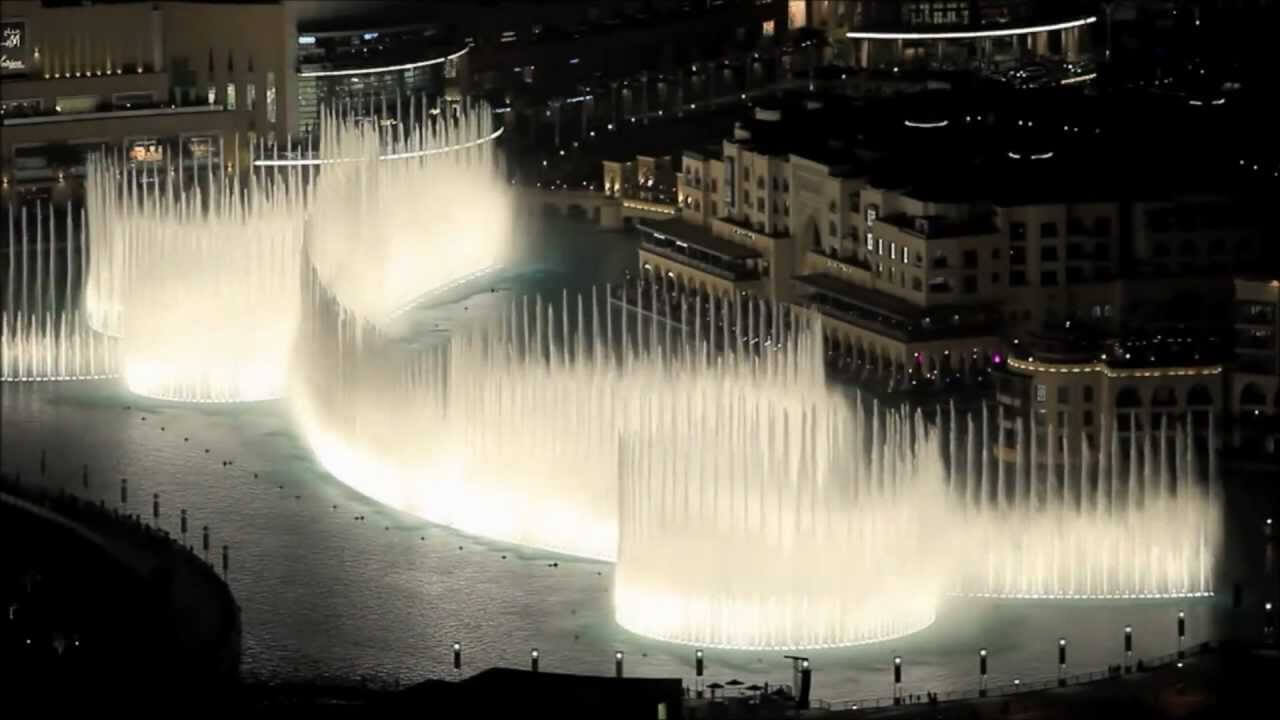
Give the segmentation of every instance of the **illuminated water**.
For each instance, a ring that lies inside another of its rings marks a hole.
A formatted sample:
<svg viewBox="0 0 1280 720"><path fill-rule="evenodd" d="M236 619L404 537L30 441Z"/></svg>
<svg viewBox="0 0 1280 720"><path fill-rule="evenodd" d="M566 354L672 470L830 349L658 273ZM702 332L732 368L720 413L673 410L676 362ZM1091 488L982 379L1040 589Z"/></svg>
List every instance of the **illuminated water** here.
<svg viewBox="0 0 1280 720"><path fill-rule="evenodd" d="M1034 428L1024 434L1021 419L1016 422L1016 451L1013 463L990 462L984 416L978 426L971 417L962 431L953 412L949 425L955 429L949 502L954 522L963 529L963 543L976 551L958 585L959 593L1018 598L1122 598L1200 596L1213 593L1223 536L1222 493L1214 452L1203 462L1193 421L1170 423L1167 416L1147 432L1121 434L1105 415L1102 419L1099 447L1091 448L1086 433L1080 432L1078 444L1069 443L1068 432L1050 425L1043 437ZM1216 441L1210 417L1203 438L1211 445Z"/></svg>
<svg viewBox="0 0 1280 720"><path fill-rule="evenodd" d="M87 269L86 243L83 218L76 226L72 212L66 212L63 224L57 221L53 206L41 203L32 208L23 207L8 213L7 257L4 289L0 309L0 381L67 380L110 377L118 373L115 339L94 333L78 309L79 289L83 284Z"/></svg>
<svg viewBox="0 0 1280 720"><path fill-rule="evenodd" d="M120 364L127 386L139 395L193 402L240 402L279 397L284 390L300 301L299 270L305 208L299 173L283 174L265 183L252 173L246 188L227 176L209 175L205 187L177 185L173 173L159 177L120 168L111 162L95 160L90 163L86 193L91 240L89 270L84 307L93 326L104 334L120 336Z"/></svg>

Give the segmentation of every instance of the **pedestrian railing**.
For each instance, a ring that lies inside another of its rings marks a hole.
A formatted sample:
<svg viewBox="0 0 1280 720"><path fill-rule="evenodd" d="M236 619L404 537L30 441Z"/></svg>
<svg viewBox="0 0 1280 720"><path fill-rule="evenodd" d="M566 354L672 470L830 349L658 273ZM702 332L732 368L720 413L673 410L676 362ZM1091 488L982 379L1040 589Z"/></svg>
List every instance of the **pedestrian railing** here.
<svg viewBox="0 0 1280 720"><path fill-rule="evenodd" d="M976 687L933 693L938 702L945 702L1004 696L1041 691L1063 686L1078 685L1122 676L1124 670L1118 665L1105 670L1098 670L1059 677L1041 678L985 687L985 691ZM827 701L815 700L814 705L823 709L834 710L853 710L885 707L897 704L925 704L929 702L929 693L905 693L899 698L888 696ZM1174 664L1183 659L1178 653L1174 652L1138 661L1143 672ZM1186 648L1183 656L1188 657L1202 653L1208 648L1208 642Z"/></svg>

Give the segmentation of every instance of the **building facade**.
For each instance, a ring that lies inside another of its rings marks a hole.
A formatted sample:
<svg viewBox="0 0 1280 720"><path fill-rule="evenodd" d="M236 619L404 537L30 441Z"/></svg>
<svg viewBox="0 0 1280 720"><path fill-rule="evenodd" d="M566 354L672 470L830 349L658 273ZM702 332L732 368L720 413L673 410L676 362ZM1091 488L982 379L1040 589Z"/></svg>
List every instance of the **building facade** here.
<svg viewBox="0 0 1280 720"><path fill-rule="evenodd" d="M1267 457L1274 461L1280 460L1280 345L1276 342L1280 334L1280 279L1262 276L1246 276L1235 279L1234 345L1235 359L1230 373L1229 392L1229 409L1235 421L1233 437L1236 446L1253 454Z"/></svg>
<svg viewBox="0 0 1280 720"><path fill-rule="evenodd" d="M105 150L140 166L177 164L180 157L193 169L209 162L232 161L231 150L238 146L246 157L251 143L288 132L296 123L295 57L289 6L282 3L237 4L169 2L65 6L46 5L35 0L15 0L1 5L6 43L3 82L0 86L3 138L0 142L0 170L7 190L39 186L61 192L83 172L87 153Z"/></svg>

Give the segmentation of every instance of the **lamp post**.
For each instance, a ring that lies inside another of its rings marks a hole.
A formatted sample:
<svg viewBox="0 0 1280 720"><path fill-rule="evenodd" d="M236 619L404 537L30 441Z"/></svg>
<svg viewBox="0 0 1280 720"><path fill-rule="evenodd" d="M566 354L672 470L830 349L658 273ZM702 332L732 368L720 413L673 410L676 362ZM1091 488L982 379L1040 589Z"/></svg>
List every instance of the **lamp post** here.
<svg viewBox="0 0 1280 720"><path fill-rule="evenodd" d="M697 698L701 698L703 694L703 690L701 686L701 679L704 674L704 651L701 649L695 649L695 693Z"/></svg>
<svg viewBox="0 0 1280 720"><path fill-rule="evenodd" d="M539 651L537 648L533 648L530 653L531 661L531 671L535 673L539 672Z"/></svg>
<svg viewBox="0 0 1280 720"><path fill-rule="evenodd" d="M895 705L901 704L902 700L901 692L902 672L902 656L894 656L893 660L894 668L893 672L894 682L894 691L893 696Z"/></svg>
<svg viewBox="0 0 1280 720"><path fill-rule="evenodd" d="M615 659L615 677L621 679L623 676L623 670L624 652L620 650L616 650L614 655Z"/></svg>
<svg viewBox="0 0 1280 720"><path fill-rule="evenodd" d="M979 697L987 697L986 679L987 675L987 660L988 652L986 648L983 648L978 651L979 661L979 671L980 675L979 682Z"/></svg>
<svg viewBox="0 0 1280 720"><path fill-rule="evenodd" d="M1274 628L1273 623L1273 603L1269 601L1264 604L1264 634L1268 636L1272 634Z"/></svg>
<svg viewBox="0 0 1280 720"><path fill-rule="evenodd" d="M1133 630L1132 626L1126 625L1124 629L1124 673L1128 674L1132 672L1133 638Z"/></svg>
<svg viewBox="0 0 1280 720"><path fill-rule="evenodd" d="M1066 652L1067 640L1061 636L1058 640L1058 662L1059 666L1058 679L1058 686L1063 688L1066 684Z"/></svg>
<svg viewBox="0 0 1280 720"><path fill-rule="evenodd" d="M456 671L460 671L462 658L462 647L460 642L454 641L452 644L452 659L453 669Z"/></svg>
<svg viewBox="0 0 1280 720"><path fill-rule="evenodd" d="M1184 644L1186 624L1184 611L1180 610L1177 616L1177 657L1181 660L1185 655Z"/></svg>

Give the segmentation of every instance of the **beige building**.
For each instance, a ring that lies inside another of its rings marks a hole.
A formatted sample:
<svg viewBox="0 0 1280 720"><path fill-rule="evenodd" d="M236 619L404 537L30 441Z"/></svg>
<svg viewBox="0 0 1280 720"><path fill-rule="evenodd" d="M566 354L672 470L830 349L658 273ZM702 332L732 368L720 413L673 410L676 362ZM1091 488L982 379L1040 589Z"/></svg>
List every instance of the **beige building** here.
<svg viewBox="0 0 1280 720"><path fill-rule="evenodd" d="M32 0L12 0L2 5L6 41L3 82L0 86L3 138L0 142L0 168L6 187L66 182L82 172L88 151L107 149L141 165L175 162L180 157L193 167L229 156L238 139L243 154L255 139L286 131L294 124L294 25L287 3L246 4L150 2L54 7Z"/></svg>
<svg viewBox="0 0 1280 720"><path fill-rule="evenodd" d="M1273 277L1238 277L1235 281L1235 360L1230 375L1230 410L1236 421L1233 436L1236 444L1252 451L1274 457L1280 452L1280 346L1276 343L1280 334L1280 280Z"/></svg>
<svg viewBox="0 0 1280 720"><path fill-rule="evenodd" d="M1150 431L1158 432L1166 425L1171 430L1190 420L1201 436L1207 431L1211 415L1220 422L1227 403L1223 364L1215 358L1199 355L1202 339L1190 336L1155 336L1094 345L1070 341L1067 334L1032 336L1015 347L997 381L997 399L1002 427L1002 451L1011 459L1017 436L1016 426L1020 418L1027 434L1033 421L1042 458L1050 430L1074 454L1084 446L1097 449L1103 433L1116 428L1123 443Z"/></svg>

